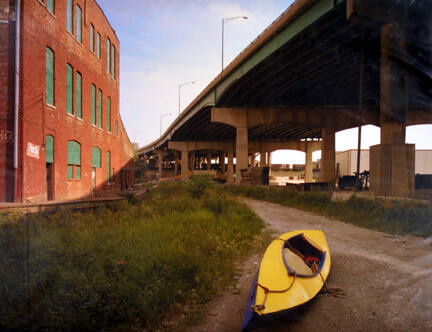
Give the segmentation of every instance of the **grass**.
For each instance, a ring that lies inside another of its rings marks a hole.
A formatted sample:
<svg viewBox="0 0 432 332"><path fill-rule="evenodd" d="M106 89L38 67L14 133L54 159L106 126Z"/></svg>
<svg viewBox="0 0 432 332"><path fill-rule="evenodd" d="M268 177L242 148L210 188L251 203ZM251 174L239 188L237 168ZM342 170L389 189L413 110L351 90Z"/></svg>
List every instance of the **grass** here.
<svg viewBox="0 0 432 332"><path fill-rule="evenodd" d="M406 234L424 237L428 237L432 236L432 208L431 204L413 201L395 200L386 200L378 198L373 199L361 198L354 195L345 201L331 201L331 193L315 192L297 192L279 187L245 186L226 186L225 189L229 193L266 201L300 209L331 217L366 228L368 228L393 234Z"/></svg>
<svg viewBox="0 0 432 332"><path fill-rule="evenodd" d="M190 321L198 317L204 305L221 289L233 282L235 273L234 260L254 248L262 246L263 240L261 233L264 223L244 205L228 198L220 189L214 188L209 179L195 178L188 185L172 184L162 184L157 188L149 190L139 199L135 198L92 211L16 216L17 222L0 225L0 330L49 330L154 329L175 313Z"/></svg>

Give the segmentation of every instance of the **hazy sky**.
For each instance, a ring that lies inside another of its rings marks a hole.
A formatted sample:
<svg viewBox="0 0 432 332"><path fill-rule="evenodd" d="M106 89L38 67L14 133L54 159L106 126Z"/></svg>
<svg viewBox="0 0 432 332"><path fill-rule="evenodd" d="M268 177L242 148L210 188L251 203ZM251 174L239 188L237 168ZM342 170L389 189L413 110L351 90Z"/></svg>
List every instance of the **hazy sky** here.
<svg viewBox="0 0 432 332"><path fill-rule="evenodd" d="M162 130L166 129L178 114L178 85L192 80L197 83L184 86L181 90L181 106L182 110L195 98L220 71L221 63L221 17L248 16L247 20L240 19L225 23L225 66L285 10L294 1L290 0L119 0L97 0L120 39L120 110L124 124L131 140L138 143L142 146L152 142L160 136L160 122L162 114L172 114L162 117ZM417 149L432 149L432 126L415 126L407 129L407 143L416 143ZM336 134L336 150L354 149L357 145L357 129ZM379 128L366 126L362 135L362 149L379 143ZM295 163L304 162L304 153L273 153L273 163ZM314 160L320 155L314 153Z"/></svg>

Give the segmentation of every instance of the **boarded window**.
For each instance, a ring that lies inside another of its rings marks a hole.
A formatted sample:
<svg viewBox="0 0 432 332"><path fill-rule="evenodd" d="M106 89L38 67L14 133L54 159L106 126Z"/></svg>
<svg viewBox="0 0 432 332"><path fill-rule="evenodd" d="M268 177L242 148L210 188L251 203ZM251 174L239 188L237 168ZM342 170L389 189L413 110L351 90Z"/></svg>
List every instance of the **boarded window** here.
<svg viewBox="0 0 432 332"><path fill-rule="evenodd" d="M111 101L110 97L107 97L107 103L106 107L107 111L107 132L111 132Z"/></svg>
<svg viewBox="0 0 432 332"><path fill-rule="evenodd" d="M79 42L82 43L82 11L80 7L78 6L76 6L76 37Z"/></svg>
<svg viewBox="0 0 432 332"><path fill-rule="evenodd" d="M97 147L92 147L92 167L96 168L100 168L101 166L101 150Z"/></svg>
<svg viewBox="0 0 432 332"><path fill-rule="evenodd" d="M115 77L115 49L114 45L112 45L111 52L111 74L114 79Z"/></svg>
<svg viewBox="0 0 432 332"><path fill-rule="evenodd" d="M80 73L78 71L76 74L76 115L78 118L82 118L82 77Z"/></svg>
<svg viewBox="0 0 432 332"><path fill-rule="evenodd" d="M73 114L73 69L71 65L69 64L67 64L67 83L66 81L67 88L66 86L67 93L66 107L67 113L72 114Z"/></svg>
<svg viewBox="0 0 432 332"><path fill-rule="evenodd" d="M67 0L67 30L71 33L73 33L73 9L72 0Z"/></svg>
<svg viewBox="0 0 432 332"><path fill-rule="evenodd" d="M93 24L90 24L90 47L91 51L95 52L94 45L94 28Z"/></svg>
<svg viewBox="0 0 432 332"><path fill-rule="evenodd" d="M107 72L110 73L111 69L110 61L111 59L110 51L111 49L111 44L109 39L107 39Z"/></svg>
<svg viewBox="0 0 432 332"><path fill-rule="evenodd" d="M81 165L81 144L75 141L68 141L68 164L71 165Z"/></svg>
<svg viewBox="0 0 432 332"><path fill-rule="evenodd" d="M100 60L101 57L100 48L100 35L101 34L97 33L96 38L96 50L97 56Z"/></svg>
<svg viewBox="0 0 432 332"><path fill-rule="evenodd" d="M47 104L54 105L54 53L51 49L47 47L46 50L46 100Z"/></svg>
<svg viewBox="0 0 432 332"><path fill-rule="evenodd" d="M102 92L99 88L98 93L98 102L97 100L98 106L97 104L98 110L97 118L98 120L98 127L101 128L102 128Z"/></svg>
<svg viewBox="0 0 432 332"><path fill-rule="evenodd" d="M77 180L81 179L81 144L75 141L68 141L68 146L67 173L68 179L77 179Z"/></svg>
<svg viewBox="0 0 432 332"><path fill-rule="evenodd" d="M54 161L54 137L51 135L46 135L45 145L46 151L46 163L53 163Z"/></svg>
<svg viewBox="0 0 432 332"><path fill-rule="evenodd" d="M111 156L109 150L107 153L107 182L110 182L110 178L111 162L111 158L110 158Z"/></svg>
<svg viewBox="0 0 432 332"><path fill-rule="evenodd" d="M54 0L47 0L46 5L47 9L52 13L54 13Z"/></svg>
<svg viewBox="0 0 432 332"><path fill-rule="evenodd" d="M96 125L96 88L94 84L92 84L91 99L91 123L92 125Z"/></svg>

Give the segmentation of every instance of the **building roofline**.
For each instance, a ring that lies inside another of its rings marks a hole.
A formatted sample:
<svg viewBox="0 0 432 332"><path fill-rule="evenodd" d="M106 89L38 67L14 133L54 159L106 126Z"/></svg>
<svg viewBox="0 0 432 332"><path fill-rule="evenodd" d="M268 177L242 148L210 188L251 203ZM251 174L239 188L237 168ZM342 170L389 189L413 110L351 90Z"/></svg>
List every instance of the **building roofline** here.
<svg viewBox="0 0 432 332"><path fill-rule="evenodd" d="M103 9L99 4L97 0L93 0L94 2L101 11L105 18L108 24L115 36L118 42L120 42L120 41L116 33L116 31L111 24L108 18Z"/></svg>

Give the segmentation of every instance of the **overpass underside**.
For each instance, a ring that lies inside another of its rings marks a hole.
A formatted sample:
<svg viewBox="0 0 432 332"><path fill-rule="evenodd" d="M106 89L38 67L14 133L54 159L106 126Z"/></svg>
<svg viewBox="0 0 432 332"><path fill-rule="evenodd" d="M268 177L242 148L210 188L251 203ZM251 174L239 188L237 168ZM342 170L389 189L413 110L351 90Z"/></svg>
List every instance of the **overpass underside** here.
<svg viewBox="0 0 432 332"><path fill-rule="evenodd" d="M222 72L219 84L210 92L214 95L213 103L202 104L195 112L191 112L170 131L170 138L161 144L158 148L175 148L189 152L180 142L224 142L231 146L237 160L236 182L241 182L240 170L248 167L248 155L253 152L271 152L269 146L256 147L258 143L272 143L275 150L279 143L320 140L322 155L322 180L334 185L335 177L335 132L367 124L381 126L381 144L371 147L371 189L379 195L414 196L414 145L405 143L405 129L408 125L432 123L432 36L430 23L432 19L427 13L432 5L431 1L358 0L336 1L331 0L311 1L304 0L293 4L309 3L301 15L293 10L293 18L258 50L262 60L252 65L241 64L232 70L237 78L229 80Z"/></svg>

